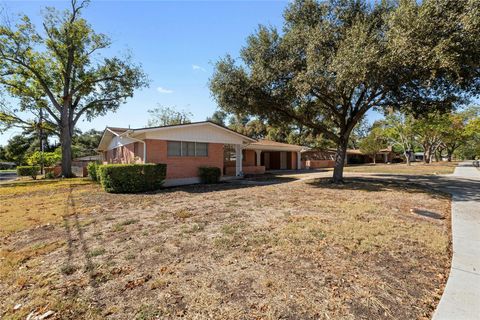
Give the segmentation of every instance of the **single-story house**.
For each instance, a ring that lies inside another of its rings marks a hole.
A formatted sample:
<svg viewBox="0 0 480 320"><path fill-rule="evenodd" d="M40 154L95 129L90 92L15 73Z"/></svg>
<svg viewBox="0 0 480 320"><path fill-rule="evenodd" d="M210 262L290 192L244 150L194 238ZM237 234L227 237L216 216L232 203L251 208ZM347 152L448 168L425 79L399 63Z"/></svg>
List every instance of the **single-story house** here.
<svg viewBox="0 0 480 320"><path fill-rule="evenodd" d="M249 174L261 174L268 170L292 170L301 169L301 157L300 152L306 149L305 147L266 140L257 140L212 122L206 121L185 124L134 129L109 127L105 129L97 149L101 155L103 163L164 163L168 166L165 186L170 186L195 183L199 183L198 168L204 166L221 168L223 178L234 177L239 177Z"/></svg>
<svg viewBox="0 0 480 320"><path fill-rule="evenodd" d="M358 164L373 163L373 156L365 153L358 149L347 149L347 159L346 164ZM389 163L398 157L393 151L391 146L386 148L379 151L375 156L375 163Z"/></svg>
<svg viewBox="0 0 480 320"><path fill-rule="evenodd" d="M310 150L302 152L302 158L305 168L318 168L333 167L336 154L336 149L328 148L330 149L318 150ZM373 163L373 159L372 155L365 154L360 149L347 149L346 156L346 164L356 164ZM387 163L391 162L395 159L401 160L399 156L393 152L392 147L388 147L379 151L375 156L376 163Z"/></svg>

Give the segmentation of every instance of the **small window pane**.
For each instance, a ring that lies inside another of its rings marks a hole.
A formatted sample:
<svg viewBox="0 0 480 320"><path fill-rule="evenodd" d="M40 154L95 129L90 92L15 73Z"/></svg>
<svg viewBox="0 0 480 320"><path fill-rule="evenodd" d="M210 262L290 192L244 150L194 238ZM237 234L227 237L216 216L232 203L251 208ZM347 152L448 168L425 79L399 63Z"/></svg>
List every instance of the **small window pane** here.
<svg viewBox="0 0 480 320"><path fill-rule="evenodd" d="M196 155L199 156L208 156L208 144L206 143L197 143L196 146Z"/></svg>
<svg viewBox="0 0 480 320"><path fill-rule="evenodd" d="M182 156L187 156L191 157L195 156L195 143L193 142L182 142Z"/></svg>
<svg viewBox="0 0 480 320"><path fill-rule="evenodd" d="M181 156L181 142L173 141L169 141L167 144L167 155L170 156Z"/></svg>
<svg viewBox="0 0 480 320"><path fill-rule="evenodd" d="M195 157L195 142L187 142L187 156L190 157Z"/></svg>

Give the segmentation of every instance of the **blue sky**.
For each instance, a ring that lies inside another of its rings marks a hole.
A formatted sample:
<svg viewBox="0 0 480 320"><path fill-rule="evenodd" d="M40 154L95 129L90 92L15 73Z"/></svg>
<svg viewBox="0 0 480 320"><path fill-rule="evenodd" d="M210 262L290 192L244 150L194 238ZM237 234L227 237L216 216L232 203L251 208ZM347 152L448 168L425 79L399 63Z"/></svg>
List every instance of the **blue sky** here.
<svg viewBox="0 0 480 320"><path fill-rule="evenodd" d="M288 1L224 1L94 1L84 10L83 15L91 24L97 32L105 33L111 37L113 44L105 55L121 55L131 51L136 62L140 62L151 81L150 87L136 92L134 96L116 112L90 121L79 122L79 129L86 130L92 128L103 130L106 125L140 127L145 126L148 118L147 110L155 107L160 104L186 110L192 113L194 122L204 120L216 110L216 103L211 97L208 87L208 81L213 71L213 62L227 54L237 57L248 36L261 24L281 27L283 10L288 5ZM46 6L54 6L58 8L67 8L68 2L63 1L0 1L0 5L10 14L26 13L38 27L41 22L41 10ZM5 143L12 136L20 132L17 130L10 130L0 136L0 145ZM375 113L370 116L376 118Z"/></svg>

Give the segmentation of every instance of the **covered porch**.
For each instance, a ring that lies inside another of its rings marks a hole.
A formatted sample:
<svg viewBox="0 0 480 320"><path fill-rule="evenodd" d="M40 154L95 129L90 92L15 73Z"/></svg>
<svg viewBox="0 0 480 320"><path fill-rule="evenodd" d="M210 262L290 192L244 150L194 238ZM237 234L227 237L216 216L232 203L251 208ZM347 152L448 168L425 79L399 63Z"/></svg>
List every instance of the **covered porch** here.
<svg viewBox="0 0 480 320"><path fill-rule="evenodd" d="M238 176L262 174L270 170L298 170L302 168L301 159L301 152L307 148L301 146L275 142L268 140L260 140L260 141L242 146L224 146L225 153L224 172L224 176Z"/></svg>

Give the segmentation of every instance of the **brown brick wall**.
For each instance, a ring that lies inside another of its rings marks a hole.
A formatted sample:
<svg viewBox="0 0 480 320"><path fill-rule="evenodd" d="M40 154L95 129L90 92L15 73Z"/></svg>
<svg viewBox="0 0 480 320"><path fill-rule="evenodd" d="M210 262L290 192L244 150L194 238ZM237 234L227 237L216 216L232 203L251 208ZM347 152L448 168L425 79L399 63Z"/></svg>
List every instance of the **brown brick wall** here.
<svg viewBox="0 0 480 320"><path fill-rule="evenodd" d="M244 157L242 160L242 166L248 167L249 166L255 166L256 156L256 154L254 150L245 150Z"/></svg>
<svg viewBox="0 0 480 320"><path fill-rule="evenodd" d="M133 143L120 147L116 148L116 155L114 158L114 149L104 152L104 163L116 163L120 164L137 163L143 163L143 143L137 142ZM135 153L135 149L137 144L137 152Z"/></svg>
<svg viewBox="0 0 480 320"><path fill-rule="evenodd" d="M208 157L167 157L167 141L163 140L158 140L146 139L147 149L147 162L152 163L163 163L167 164L167 179L191 178L198 176L198 168L204 166L217 167L221 169L223 168L223 144L213 143L208 144Z"/></svg>

